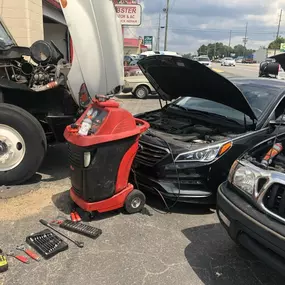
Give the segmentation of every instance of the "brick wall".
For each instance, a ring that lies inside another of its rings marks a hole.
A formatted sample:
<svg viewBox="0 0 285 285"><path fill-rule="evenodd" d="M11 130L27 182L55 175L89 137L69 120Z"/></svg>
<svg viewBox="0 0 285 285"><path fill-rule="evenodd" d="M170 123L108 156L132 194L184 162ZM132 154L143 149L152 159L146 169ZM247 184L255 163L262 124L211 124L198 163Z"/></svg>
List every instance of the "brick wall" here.
<svg viewBox="0 0 285 285"><path fill-rule="evenodd" d="M30 46L35 40L43 39L43 23L42 4L42 0L0 0L0 14L5 23L9 30L15 39L18 45L26 46Z"/></svg>

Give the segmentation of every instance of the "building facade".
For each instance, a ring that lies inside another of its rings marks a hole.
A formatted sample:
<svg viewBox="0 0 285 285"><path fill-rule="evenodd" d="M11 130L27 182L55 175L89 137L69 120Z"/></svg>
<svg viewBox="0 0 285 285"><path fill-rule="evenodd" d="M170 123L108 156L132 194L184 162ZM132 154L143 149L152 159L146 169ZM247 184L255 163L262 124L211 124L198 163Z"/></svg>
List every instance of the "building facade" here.
<svg viewBox="0 0 285 285"><path fill-rule="evenodd" d="M59 0L0 0L0 15L6 26L16 41L19 46L31 46L32 43L38 40L53 40L64 55L67 60L69 60L70 54L69 55L70 45L70 39L67 27L60 7Z"/></svg>

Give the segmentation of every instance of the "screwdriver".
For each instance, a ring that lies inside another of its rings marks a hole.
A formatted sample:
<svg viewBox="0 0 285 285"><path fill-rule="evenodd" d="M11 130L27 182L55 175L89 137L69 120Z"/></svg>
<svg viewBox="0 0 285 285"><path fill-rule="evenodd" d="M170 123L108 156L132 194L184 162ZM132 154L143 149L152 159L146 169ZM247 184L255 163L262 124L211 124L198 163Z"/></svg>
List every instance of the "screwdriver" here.
<svg viewBox="0 0 285 285"><path fill-rule="evenodd" d="M3 272L7 271L8 269L8 263L5 255L4 255L2 250L0 248L0 273Z"/></svg>

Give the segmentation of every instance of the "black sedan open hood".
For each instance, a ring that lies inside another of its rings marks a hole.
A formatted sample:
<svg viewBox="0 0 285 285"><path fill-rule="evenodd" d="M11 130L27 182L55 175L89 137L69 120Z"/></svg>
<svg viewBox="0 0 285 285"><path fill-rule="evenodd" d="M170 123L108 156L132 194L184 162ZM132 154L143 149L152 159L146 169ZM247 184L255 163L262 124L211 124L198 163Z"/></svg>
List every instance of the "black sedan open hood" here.
<svg viewBox="0 0 285 285"><path fill-rule="evenodd" d="M283 70L285 70L285 53L283 53L269 57L275 59L276 62L280 64Z"/></svg>
<svg viewBox="0 0 285 285"><path fill-rule="evenodd" d="M175 57L175 56L160 55L158 56L151 56L139 61L138 64L144 74L163 100L172 100L181 97L195 97L202 98L220 103L226 105L244 113L252 119L257 119L247 100L237 86L222 76L196 61L184 58Z"/></svg>

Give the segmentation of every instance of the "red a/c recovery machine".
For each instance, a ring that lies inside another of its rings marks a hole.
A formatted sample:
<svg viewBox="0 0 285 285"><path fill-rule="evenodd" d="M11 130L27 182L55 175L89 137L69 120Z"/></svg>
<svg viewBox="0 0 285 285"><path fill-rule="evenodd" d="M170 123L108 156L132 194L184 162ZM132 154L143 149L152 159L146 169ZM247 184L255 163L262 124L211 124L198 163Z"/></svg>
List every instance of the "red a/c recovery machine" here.
<svg viewBox="0 0 285 285"><path fill-rule="evenodd" d="M75 124L67 126L64 135L68 142L70 163L72 188L70 190L70 195L73 201L82 209L89 212L105 212L124 207L128 213L133 213L138 212L144 207L145 201L145 197L143 193L135 189L132 184L128 183L129 176L132 164L138 149L138 144L140 135L149 128L149 124L142 120L133 117L131 113L119 107L117 102L107 96L98 96L78 120Z"/></svg>

